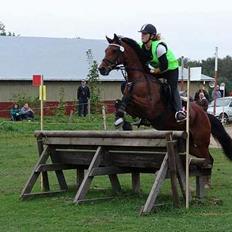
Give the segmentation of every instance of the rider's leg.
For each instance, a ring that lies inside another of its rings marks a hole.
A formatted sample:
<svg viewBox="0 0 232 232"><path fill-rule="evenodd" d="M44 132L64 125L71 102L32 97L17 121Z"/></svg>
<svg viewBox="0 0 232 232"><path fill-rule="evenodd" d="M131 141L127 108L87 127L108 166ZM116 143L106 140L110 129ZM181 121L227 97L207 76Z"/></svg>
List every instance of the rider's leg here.
<svg viewBox="0 0 232 232"><path fill-rule="evenodd" d="M186 118L186 114L182 109L182 104L179 93L178 88L178 67L177 69L168 71L167 74L167 81L171 88L173 101L174 108L176 112L175 117L177 121L181 121L185 119Z"/></svg>

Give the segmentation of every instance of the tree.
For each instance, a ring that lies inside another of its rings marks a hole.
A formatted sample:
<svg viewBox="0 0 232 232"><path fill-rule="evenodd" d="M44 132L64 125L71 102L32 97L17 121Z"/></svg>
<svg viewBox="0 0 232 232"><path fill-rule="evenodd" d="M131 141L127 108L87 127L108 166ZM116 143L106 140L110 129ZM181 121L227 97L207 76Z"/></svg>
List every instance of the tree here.
<svg viewBox="0 0 232 232"><path fill-rule="evenodd" d="M0 36L15 36L15 33L13 32L9 32L7 33L5 29L5 25L0 21Z"/></svg>
<svg viewBox="0 0 232 232"><path fill-rule="evenodd" d="M98 71L98 65L96 60L93 60L92 52L91 49L88 49L87 53L86 51L88 61L89 63L89 72L87 76L89 88L90 88L90 97L91 109L92 113L98 112L100 110L99 107L101 106L100 101L100 80L99 82L100 77Z"/></svg>
<svg viewBox="0 0 232 232"><path fill-rule="evenodd" d="M219 84L223 82L226 84L226 91L228 94L231 90L232 92L232 57L230 56L226 56L226 57L218 59L218 82ZM195 61L189 61L188 64L191 67L197 67L201 66L202 68L202 73L211 77L214 77L215 75L215 70L214 72L215 66L215 58L213 57L209 58L205 59L207 60Z"/></svg>
<svg viewBox="0 0 232 232"><path fill-rule="evenodd" d="M0 36L6 36L5 26L0 20Z"/></svg>

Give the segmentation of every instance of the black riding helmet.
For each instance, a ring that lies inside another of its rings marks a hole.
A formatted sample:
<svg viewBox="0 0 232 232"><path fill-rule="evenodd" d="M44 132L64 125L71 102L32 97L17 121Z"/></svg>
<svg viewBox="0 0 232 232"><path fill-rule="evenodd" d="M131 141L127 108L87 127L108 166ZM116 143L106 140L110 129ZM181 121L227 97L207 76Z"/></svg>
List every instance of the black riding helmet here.
<svg viewBox="0 0 232 232"><path fill-rule="evenodd" d="M157 32L156 27L154 25L150 24L144 24L141 28L139 32L144 33L146 33L156 36Z"/></svg>

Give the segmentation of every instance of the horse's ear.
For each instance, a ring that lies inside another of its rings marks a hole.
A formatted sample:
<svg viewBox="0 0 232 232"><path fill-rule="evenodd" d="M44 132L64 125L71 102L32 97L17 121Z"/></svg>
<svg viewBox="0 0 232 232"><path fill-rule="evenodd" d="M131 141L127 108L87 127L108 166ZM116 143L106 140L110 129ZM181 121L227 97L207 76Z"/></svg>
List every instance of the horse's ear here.
<svg viewBox="0 0 232 232"><path fill-rule="evenodd" d="M113 40L106 36L107 41L110 43L114 42L113 41Z"/></svg>
<svg viewBox="0 0 232 232"><path fill-rule="evenodd" d="M119 37L115 34L114 35L113 41L118 42L116 43L120 43L120 41Z"/></svg>

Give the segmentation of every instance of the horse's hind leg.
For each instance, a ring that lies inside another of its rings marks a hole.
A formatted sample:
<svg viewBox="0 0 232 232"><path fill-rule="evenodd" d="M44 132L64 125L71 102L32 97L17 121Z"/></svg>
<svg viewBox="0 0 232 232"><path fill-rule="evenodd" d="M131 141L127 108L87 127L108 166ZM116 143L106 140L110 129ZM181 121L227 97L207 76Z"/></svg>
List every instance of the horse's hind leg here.
<svg viewBox="0 0 232 232"><path fill-rule="evenodd" d="M211 172L210 175L206 176L205 179L205 188L211 188ZM210 153L209 151L210 162L211 168L212 171L214 160L211 154Z"/></svg>
<svg viewBox="0 0 232 232"><path fill-rule="evenodd" d="M199 158L204 158L205 160L205 161L202 166L204 168L208 168L212 167L213 163L213 159L210 153L209 152L208 145L204 144L199 144L193 143L191 144L190 145L190 154L195 156Z"/></svg>
<svg viewBox="0 0 232 232"><path fill-rule="evenodd" d="M198 152L200 153L197 153L201 155L197 156L205 159L205 160L201 167L203 169L208 169L210 172L210 174L206 176L206 175L202 177L202 178L204 182L204 187L206 188L210 188L211 186L211 171L213 167L214 160L210 153L208 147L206 146L199 147L201 146L198 147Z"/></svg>
<svg viewBox="0 0 232 232"><path fill-rule="evenodd" d="M122 127L123 130L125 131L129 131L133 130L132 126L129 122L124 120Z"/></svg>

